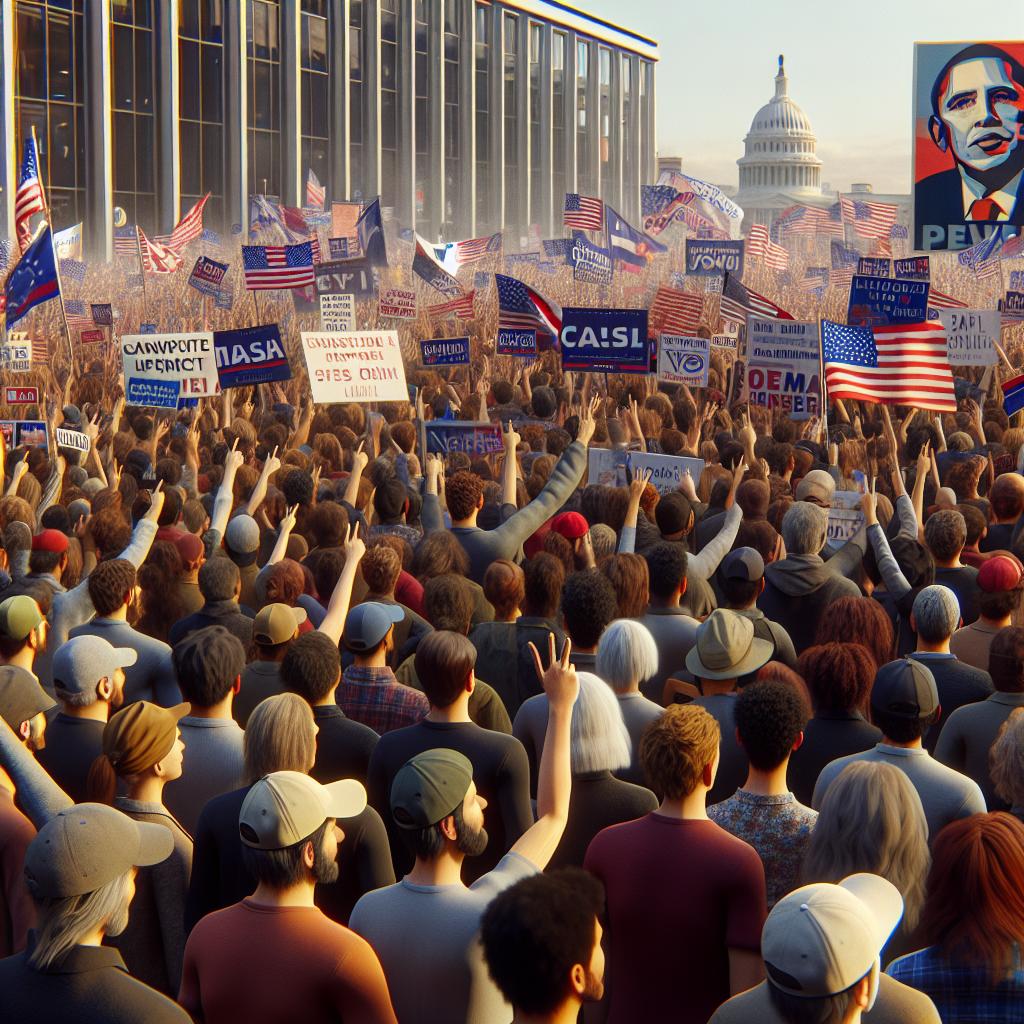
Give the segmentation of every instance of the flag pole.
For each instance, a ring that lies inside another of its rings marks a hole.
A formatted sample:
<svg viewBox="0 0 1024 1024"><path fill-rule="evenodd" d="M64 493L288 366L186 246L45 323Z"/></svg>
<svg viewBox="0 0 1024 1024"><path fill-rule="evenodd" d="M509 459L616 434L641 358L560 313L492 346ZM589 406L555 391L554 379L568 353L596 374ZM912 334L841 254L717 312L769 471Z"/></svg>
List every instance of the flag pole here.
<svg viewBox="0 0 1024 1024"><path fill-rule="evenodd" d="M137 252L140 275L142 280L143 298L143 306L147 316L148 314L148 298L145 283L145 269L141 246L141 240L140 227L136 223L135 228L137 247Z"/></svg>

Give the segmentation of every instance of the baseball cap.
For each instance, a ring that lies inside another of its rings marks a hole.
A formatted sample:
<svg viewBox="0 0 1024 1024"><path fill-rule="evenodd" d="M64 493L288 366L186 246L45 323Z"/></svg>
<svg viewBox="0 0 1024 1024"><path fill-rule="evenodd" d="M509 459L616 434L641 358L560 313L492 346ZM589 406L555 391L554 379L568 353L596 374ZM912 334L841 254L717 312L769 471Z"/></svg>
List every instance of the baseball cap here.
<svg viewBox="0 0 1024 1024"><path fill-rule="evenodd" d="M361 813L366 807L366 793L362 784L356 780L346 779L322 785L303 773L291 771L280 771L263 776L251 788L244 799L239 815L239 833L243 843L253 849L278 850L292 846L308 838L329 818L351 818Z"/></svg>
<svg viewBox="0 0 1024 1024"><path fill-rule="evenodd" d="M280 603L273 603L263 607L255 617L253 625L253 641L265 646L272 646L284 643L292 638L297 627L307 620L307 614L304 609Z"/></svg>
<svg viewBox="0 0 1024 1024"><path fill-rule="evenodd" d="M987 593L994 593L1011 591L1020 586L1022 578L1021 568L1018 562L1009 556L1003 555L997 555L985 561L979 570L977 578L977 583L980 590Z"/></svg>
<svg viewBox="0 0 1024 1024"><path fill-rule="evenodd" d="M27 595L18 595L0 602L0 635L13 640L24 640L32 630L39 626L44 618L35 600Z"/></svg>
<svg viewBox="0 0 1024 1024"><path fill-rule="evenodd" d="M92 892L113 881L131 868L155 865L169 857L174 845L172 833L163 825L135 821L117 809L103 804L82 803L61 811L43 826L26 850L24 866L27 885L34 896L40 899L68 898Z"/></svg>
<svg viewBox="0 0 1024 1024"><path fill-rule="evenodd" d="M887 663L878 669L870 694L871 707L887 714L910 718L927 718L939 708L939 699L934 676L924 664L909 657Z"/></svg>
<svg viewBox="0 0 1024 1024"><path fill-rule="evenodd" d="M887 880L873 874L859 873L846 878L837 884L817 883L796 889L777 903L766 920L762 935L762 953L769 982L782 992L802 998L825 998L844 992L863 978L871 971L903 914L903 900L898 890Z"/></svg>
<svg viewBox="0 0 1024 1024"><path fill-rule="evenodd" d="M395 776L391 786L390 805L395 824L404 829L418 829L430 827L451 814L463 801L473 780L473 765L465 755L447 748L434 748L418 754L405 763Z"/></svg>
<svg viewBox="0 0 1024 1024"><path fill-rule="evenodd" d="M104 727L102 737L102 749L117 774L129 776L145 771L163 759L172 749L176 740L179 720L189 713L192 705L185 703L167 709L146 701L136 701L115 713Z"/></svg>
<svg viewBox="0 0 1024 1024"><path fill-rule="evenodd" d="M567 511L555 516L551 523L551 529L555 532L570 540L575 540L585 536L589 530L589 524L585 517L576 511Z"/></svg>
<svg viewBox="0 0 1024 1024"><path fill-rule="evenodd" d="M392 626L404 619L404 611L399 605L391 605L380 602L364 602L349 611L344 627L343 638L346 645L350 650L358 652L371 650L379 644Z"/></svg>
<svg viewBox="0 0 1024 1024"><path fill-rule="evenodd" d="M124 668L135 664L138 656L133 648L115 648L106 640L98 636L84 635L69 639L58 648L53 658L52 670L54 685L70 693L86 693L94 690L97 682L103 678L110 678L118 668Z"/></svg>
<svg viewBox="0 0 1024 1024"><path fill-rule="evenodd" d="M720 572L723 579L731 579L752 582L760 579L764 576L765 568L762 556L754 549L750 547L739 547L730 552L723 561Z"/></svg>
<svg viewBox="0 0 1024 1024"><path fill-rule="evenodd" d="M26 669L11 665L0 666L0 716L16 733L22 723L30 720L40 713L48 711L55 706L55 702L43 689L35 677Z"/></svg>
<svg viewBox="0 0 1024 1024"><path fill-rule="evenodd" d="M674 491L664 495L659 501L654 511L657 526L663 536L686 531L694 515L693 506L687 497L678 491Z"/></svg>
<svg viewBox="0 0 1024 1024"><path fill-rule="evenodd" d="M173 542L179 554L186 566L196 562L204 550L203 542L195 535L191 533L184 533L180 536L175 538Z"/></svg>
<svg viewBox="0 0 1024 1024"><path fill-rule="evenodd" d="M774 647L769 641L755 637L752 620L727 609L717 609L697 628L696 643L686 656L686 668L697 677L708 679L732 679L755 671L770 660Z"/></svg>
<svg viewBox="0 0 1024 1024"><path fill-rule="evenodd" d="M260 532L259 527L254 518L246 514L241 514L231 519L226 527L224 539L226 546L232 551L238 554L249 554L258 551L260 540Z"/></svg>
<svg viewBox="0 0 1024 1024"><path fill-rule="evenodd" d="M31 550L55 553L64 553L68 547L68 539L66 535L58 530L50 528L41 531L33 536Z"/></svg>
<svg viewBox="0 0 1024 1024"><path fill-rule="evenodd" d="M81 424L81 412L78 406L71 404L63 406L62 412L65 422L76 424Z"/></svg>
<svg viewBox="0 0 1024 1024"><path fill-rule="evenodd" d="M821 470L810 470L800 481L796 489L795 500L817 502L827 506L831 504L835 489L835 482L828 472Z"/></svg>

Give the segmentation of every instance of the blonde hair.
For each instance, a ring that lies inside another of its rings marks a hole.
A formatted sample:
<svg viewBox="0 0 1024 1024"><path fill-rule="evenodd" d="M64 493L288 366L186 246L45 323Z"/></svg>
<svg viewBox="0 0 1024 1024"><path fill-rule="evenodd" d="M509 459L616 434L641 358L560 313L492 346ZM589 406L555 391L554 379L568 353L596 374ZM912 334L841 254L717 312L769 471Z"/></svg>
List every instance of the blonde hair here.
<svg viewBox="0 0 1024 1024"><path fill-rule="evenodd" d="M571 723L571 769L574 776L599 771L617 771L631 764L632 746L617 697L607 684L590 672L578 672L579 693L573 708Z"/></svg>
<svg viewBox="0 0 1024 1024"><path fill-rule="evenodd" d="M998 796L1012 807L1024 806L1024 708L1018 708L1013 710L1001 727L989 753L989 770L994 789Z"/></svg>
<svg viewBox="0 0 1024 1024"><path fill-rule="evenodd" d="M316 756L315 725L311 708L301 697L291 692L269 696L259 703L248 718L243 741L245 776L247 783L251 784L269 773L288 770L307 773L313 765Z"/></svg>
<svg viewBox="0 0 1024 1024"><path fill-rule="evenodd" d="M700 782L705 767L713 762L718 751L721 735L718 721L702 707L694 704L682 705L673 704L648 726L641 739L639 750L640 763L652 790L670 799L679 799L692 794Z"/></svg>

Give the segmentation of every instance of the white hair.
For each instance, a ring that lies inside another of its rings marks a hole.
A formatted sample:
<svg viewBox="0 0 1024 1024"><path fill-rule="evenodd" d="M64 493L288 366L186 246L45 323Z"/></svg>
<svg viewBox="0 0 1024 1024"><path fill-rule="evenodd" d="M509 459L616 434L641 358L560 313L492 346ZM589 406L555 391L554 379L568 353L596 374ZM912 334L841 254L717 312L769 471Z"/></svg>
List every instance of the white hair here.
<svg viewBox="0 0 1024 1024"><path fill-rule="evenodd" d="M632 747L629 735L623 720L618 700L606 684L593 673L578 672L580 691L573 709L571 725L571 771L575 775L599 771L614 771L630 766Z"/></svg>
<svg viewBox="0 0 1024 1024"><path fill-rule="evenodd" d="M804 501L796 501L784 515L781 532L787 553L792 555L811 554L818 554L824 546L827 538L827 526L828 514L826 510Z"/></svg>
<svg viewBox="0 0 1024 1024"><path fill-rule="evenodd" d="M596 661L596 674L617 692L625 692L635 683L642 683L653 677L658 671L658 649L653 637L645 626L635 620L619 619L612 622L602 634L598 645Z"/></svg>

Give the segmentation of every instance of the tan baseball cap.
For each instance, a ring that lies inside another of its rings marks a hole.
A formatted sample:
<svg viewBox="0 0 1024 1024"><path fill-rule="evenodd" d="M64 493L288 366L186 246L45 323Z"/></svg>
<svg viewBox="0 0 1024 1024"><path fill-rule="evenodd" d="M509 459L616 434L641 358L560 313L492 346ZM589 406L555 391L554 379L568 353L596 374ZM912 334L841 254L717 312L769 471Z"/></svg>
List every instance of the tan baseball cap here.
<svg viewBox="0 0 1024 1024"><path fill-rule="evenodd" d="M264 646L272 646L284 643L292 638L296 629L307 620L307 614L304 609L280 603L273 603L263 607L256 615L253 624L253 641Z"/></svg>
<svg viewBox="0 0 1024 1024"><path fill-rule="evenodd" d="M305 840L330 818L350 818L362 813L367 803L365 787L357 780L339 780L323 786L302 772L280 771L264 776L253 785L244 799L239 816L239 831L243 844L255 849L276 850L287 848Z"/></svg>
<svg viewBox="0 0 1024 1024"><path fill-rule="evenodd" d="M0 602L0 634L13 640L24 640L43 620L43 616L36 601L27 595L17 595Z"/></svg>

